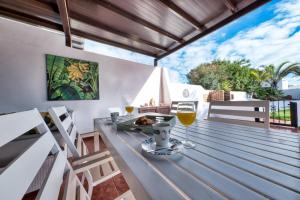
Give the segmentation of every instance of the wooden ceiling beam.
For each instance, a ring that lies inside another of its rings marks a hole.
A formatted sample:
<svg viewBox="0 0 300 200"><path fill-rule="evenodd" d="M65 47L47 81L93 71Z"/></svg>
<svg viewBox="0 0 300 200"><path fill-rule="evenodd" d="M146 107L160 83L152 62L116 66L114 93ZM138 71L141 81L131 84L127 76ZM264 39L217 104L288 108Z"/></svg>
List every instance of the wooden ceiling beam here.
<svg viewBox="0 0 300 200"><path fill-rule="evenodd" d="M17 12L32 16L38 18L44 19L55 23L60 23L60 16L49 4L34 0L18 1L4 0L0 0L0 6L3 8L8 9L14 12Z"/></svg>
<svg viewBox="0 0 300 200"><path fill-rule="evenodd" d="M122 43L114 41L101 37L97 36L93 34L87 33L83 31L75 29L71 29L71 32L75 35L95 41L102 43L103 43L114 46L125 49L139 53L149 56L154 57L156 57L156 54L141 49L126 45Z"/></svg>
<svg viewBox="0 0 300 200"><path fill-rule="evenodd" d="M62 32L63 32L63 25L55 22L49 21L48 20L24 13L11 9L4 7L2 7L0 3L0 16L2 16L11 19L16 20L36 26L40 26L55 30ZM143 54L149 56L154 57L158 56L156 54L140 49L133 47L117 42L109 40L108 39L97 36L74 29L71 28L70 31L75 35L88 39L114 46L132 51Z"/></svg>
<svg viewBox="0 0 300 200"><path fill-rule="evenodd" d="M212 32L220 28L238 18L261 6L270 1L272 0L258 0L260 1L256 1L244 8L240 10L238 10L230 16L203 31L198 34L187 41L181 44L176 46L168 51L159 55L158 55L156 59L159 60L182 48L187 45Z"/></svg>
<svg viewBox="0 0 300 200"><path fill-rule="evenodd" d="M40 18L26 13L22 13L18 11L13 10L5 7L2 7L0 4L0 15L10 19L17 20L26 23L36 26L40 26L45 27L50 29L59 31L63 31L63 29L62 25L55 22Z"/></svg>
<svg viewBox="0 0 300 200"><path fill-rule="evenodd" d="M222 0L226 7L233 13L234 13L238 10L237 9L234 2L231 0Z"/></svg>
<svg viewBox="0 0 300 200"><path fill-rule="evenodd" d="M56 0L59 11L60 16L63 27L64 32L65 34L66 46L71 47L72 45L71 33L70 28L70 24L68 10L67 4L66 0Z"/></svg>
<svg viewBox="0 0 300 200"><path fill-rule="evenodd" d="M182 19L183 19L189 23L194 27L197 29L201 30L205 30L206 29L204 25L199 22L193 17L178 6L170 0L158 0L166 6L176 15Z"/></svg>
<svg viewBox="0 0 300 200"><path fill-rule="evenodd" d="M169 50L167 48L155 43L149 41L141 38L139 38L139 36L132 34L126 33L111 27L96 20L76 12L70 12L70 16L71 18L84 23L98 28L109 32L122 37L135 41L139 43L147 45L161 50L165 51Z"/></svg>
<svg viewBox="0 0 300 200"><path fill-rule="evenodd" d="M18 5L12 1L6 0L0 2L0 15L37 26L41 26L60 31L63 32L63 27L58 13L52 8L48 5L40 4L34 4L39 1L27 0L25 5L22 4ZM243 9L236 9L236 11L229 16L210 27L206 28L198 34L190 39L184 42L173 47L167 51L162 53L151 52L151 51L138 48L119 42L97 36L95 34L87 33L77 30L71 28L70 32L79 36L107 44L143 54L154 57L159 60L168 55L191 43L204 36L214 31L232 21L266 3L272 0L257 0L253 1L247 5L242 4ZM159 0L164 1L172 2L168 0ZM132 37L127 39L132 40ZM235 7L238 8L237 4ZM36 9L41 8L43 9Z"/></svg>
<svg viewBox="0 0 300 200"><path fill-rule="evenodd" d="M181 43L185 41L181 38L159 27L151 23L150 22L139 17L130 13L123 9L107 1L103 0L97 0L97 4L103 7L120 15L135 22L144 26L167 37L174 40L175 41Z"/></svg>

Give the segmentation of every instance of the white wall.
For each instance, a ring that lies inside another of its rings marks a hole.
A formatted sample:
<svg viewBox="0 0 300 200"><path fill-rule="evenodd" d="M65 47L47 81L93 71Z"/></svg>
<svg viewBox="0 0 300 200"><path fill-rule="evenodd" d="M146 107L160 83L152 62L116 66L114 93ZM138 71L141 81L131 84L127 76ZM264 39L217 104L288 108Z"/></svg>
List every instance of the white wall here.
<svg viewBox="0 0 300 200"><path fill-rule="evenodd" d="M144 87L148 88L150 86L144 86L146 82L154 71L154 67L123 60L105 56L65 47L65 43L63 35L47 31L39 28L5 19L0 18L0 113L20 111L31 109L35 107L42 111L46 111L50 106L65 105L69 108L75 110L77 126L80 132L92 131L93 127L93 118L107 116L108 114L107 108L117 106L125 106L125 100L134 101L135 105L144 104L146 99L154 97L156 102L158 102L159 91L145 92L139 91ZM86 101L47 101L46 90L46 76L45 55L46 53L57 55L86 60L94 61L99 63L100 87L100 100ZM151 78L152 82L145 85L153 85L156 89L160 83L156 78ZM142 98L141 93L147 95Z"/></svg>
<svg viewBox="0 0 300 200"><path fill-rule="evenodd" d="M234 101L241 101L248 100L247 97L247 92L239 91L230 91L230 96L232 97L233 94L233 99L230 100Z"/></svg>
<svg viewBox="0 0 300 200"><path fill-rule="evenodd" d="M290 88L289 87L289 85L288 80L284 79L281 79L278 84L278 89L283 90Z"/></svg>
<svg viewBox="0 0 300 200"><path fill-rule="evenodd" d="M199 85L195 85L178 83L173 83L170 81L169 74L167 69L163 69L163 81L164 99L165 103L169 103L169 104L173 101L198 101L198 105L197 116L198 119L202 119L207 117L207 116L209 104L210 103L204 102L204 94L208 94L209 91L204 89L203 87ZM183 92L186 88L189 94L188 97L184 97Z"/></svg>
<svg viewBox="0 0 300 200"><path fill-rule="evenodd" d="M159 105L160 93L160 89L161 71L161 67L155 67L155 68L152 73L148 78L144 84L142 88L136 96L132 103L133 106L140 107L141 105L145 105L145 103L149 103L152 98L155 100L155 104L158 105ZM135 82L132 83L135 84Z"/></svg>

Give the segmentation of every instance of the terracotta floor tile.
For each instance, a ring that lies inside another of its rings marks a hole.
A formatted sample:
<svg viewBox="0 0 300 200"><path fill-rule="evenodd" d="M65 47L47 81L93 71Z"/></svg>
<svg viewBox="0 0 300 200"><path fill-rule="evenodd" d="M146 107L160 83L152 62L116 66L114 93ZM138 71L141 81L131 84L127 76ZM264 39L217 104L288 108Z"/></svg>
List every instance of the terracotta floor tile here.
<svg viewBox="0 0 300 200"><path fill-rule="evenodd" d="M93 188L92 200L112 200L119 196L118 192L112 178L98 185Z"/></svg>
<svg viewBox="0 0 300 200"><path fill-rule="evenodd" d="M86 138L85 137L84 142L86 145L90 153L93 153L94 151L94 138L92 137L88 137L90 138ZM100 149L100 151L105 151L107 148L101 137L99 137Z"/></svg>
<svg viewBox="0 0 300 200"><path fill-rule="evenodd" d="M129 190L129 187L124 178L122 174L120 174L98 185L93 188L92 200L112 200ZM84 141L87 146L90 153L94 153L94 139L95 138L91 137L89 138L85 138ZM103 141L101 137L99 138L100 146L100 151L105 151L107 148Z"/></svg>
<svg viewBox="0 0 300 200"><path fill-rule="evenodd" d="M120 195L124 193L129 190L129 187L124 178L122 174L120 174L114 177L113 178L114 183L119 194Z"/></svg>
<svg viewBox="0 0 300 200"><path fill-rule="evenodd" d="M90 138L86 138L84 139L84 143L85 143L88 149L89 153L93 153L94 151L94 146L93 139L91 136Z"/></svg>

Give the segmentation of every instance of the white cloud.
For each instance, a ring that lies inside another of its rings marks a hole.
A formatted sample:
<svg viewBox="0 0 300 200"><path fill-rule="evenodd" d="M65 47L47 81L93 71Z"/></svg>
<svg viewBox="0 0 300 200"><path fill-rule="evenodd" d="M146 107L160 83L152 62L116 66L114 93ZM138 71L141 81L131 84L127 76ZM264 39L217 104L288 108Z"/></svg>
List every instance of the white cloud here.
<svg viewBox="0 0 300 200"><path fill-rule="evenodd" d="M181 75L181 82L182 80L182 75L186 74L192 69L200 63L207 62L211 61L213 58L213 52L212 52L217 46L217 45L214 41L202 42L201 40L200 44L198 43L187 46L183 48L183 50L174 53L160 61L160 66L166 66L171 69L175 70L173 73L177 72L179 74L175 77L180 77ZM173 82L177 82L179 80L175 80L171 78L169 79ZM198 47L201 46L201 48Z"/></svg>
<svg viewBox="0 0 300 200"><path fill-rule="evenodd" d="M277 4L275 12L279 13L280 18L281 17L283 13L287 15L286 16L290 17L299 16L300 4L299 0L285 0L281 2L283 3Z"/></svg>
<svg viewBox="0 0 300 200"><path fill-rule="evenodd" d="M170 69L168 71L170 81L175 82L181 82L181 79L179 73L177 71Z"/></svg>
<svg viewBox="0 0 300 200"><path fill-rule="evenodd" d="M218 58L226 58L232 59L232 55L235 58L246 58L250 60L254 66L269 64L277 64L284 61L300 61L299 46L300 36L300 32L290 35L295 31L297 27L300 27L300 7L297 11L292 5L297 5L298 8L300 4L300 0L295 1L283 2L278 4L276 11L278 15L273 19L269 20L254 27L249 30L240 32L234 37L218 46L216 56Z"/></svg>
<svg viewBox="0 0 300 200"><path fill-rule="evenodd" d="M289 77L287 80L289 81L289 85L291 86L295 86L293 87L298 86L299 86L300 81L300 77L298 76L292 76L294 77Z"/></svg>

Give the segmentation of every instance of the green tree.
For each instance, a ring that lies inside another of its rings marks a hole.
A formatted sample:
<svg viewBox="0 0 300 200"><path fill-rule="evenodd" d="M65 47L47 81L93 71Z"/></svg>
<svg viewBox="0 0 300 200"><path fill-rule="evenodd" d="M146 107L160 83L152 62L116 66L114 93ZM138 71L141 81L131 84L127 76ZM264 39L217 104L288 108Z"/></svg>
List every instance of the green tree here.
<svg viewBox="0 0 300 200"><path fill-rule="evenodd" d="M209 63L204 63L193 69L187 74L187 78L189 83L203 86L206 89L215 90L219 90L221 89L227 91L233 90L238 91L244 91L253 93L256 98L274 100L283 97L283 93L277 89L278 82L283 78L289 74L300 75L300 64L287 62L282 63L276 67L273 65L268 65L261 69L254 69L250 67L250 62L247 60L239 60L235 61L223 60L215 60ZM264 82L269 82L271 86L270 88L262 88L261 85Z"/></svg>
<svg viewBox="0 0 300 200"><path fill-rule="evenodd" d="M263 70L255 69L251 69L250 72L251 75L255 81L261 85L262 83L263 82L268 80L272 77L268 70L267 70L264 68Z"/></svg>
<svg viewBox="0 0 300 200"><path fill-rule="evenodd" d="M259 87L261 88L257 88L255 92L255 97L259 99L268 100L275 101L273 100L278 100L284 97L284 95L282 91L277 89L278 88L269 87L265 88Z"/></svg>
<svg viewBox="0 0 300 200"><path fill-rule="evenodd" d="M189 82L189 83L193 84L200 85L207 89L216 90L221 89L221 83L227 78L225 73L224 72L224 68L219 63L219 61L213 61L210 63L206 63L200 64L197 68L193 69L187 74L187 78Z"/></svg>
<svg viewBox="0 0 300 200"><path fill-rule="evenodd" d="M242 91L253 92L254 88L255 88L260 84L251 74L250 62L247 60L230 61L228 60L215 60L209 63L204 63L193 69L187 74L188 83L202 85L206 89L216 90L221 89L227 91L234 90L238 91Z"/></svg>
<svg viewBox="0 0 300 200"><path fill-rule="evenodd" d="M296 63L284 62L275 67L274 65L270 65L266 66L265 67L264 71L269 74L268 82L270 83L271 87L276 88L277 88L279 81L281 80L289 74L293 74L297 76L300 76L300 63Z"/></svg>

